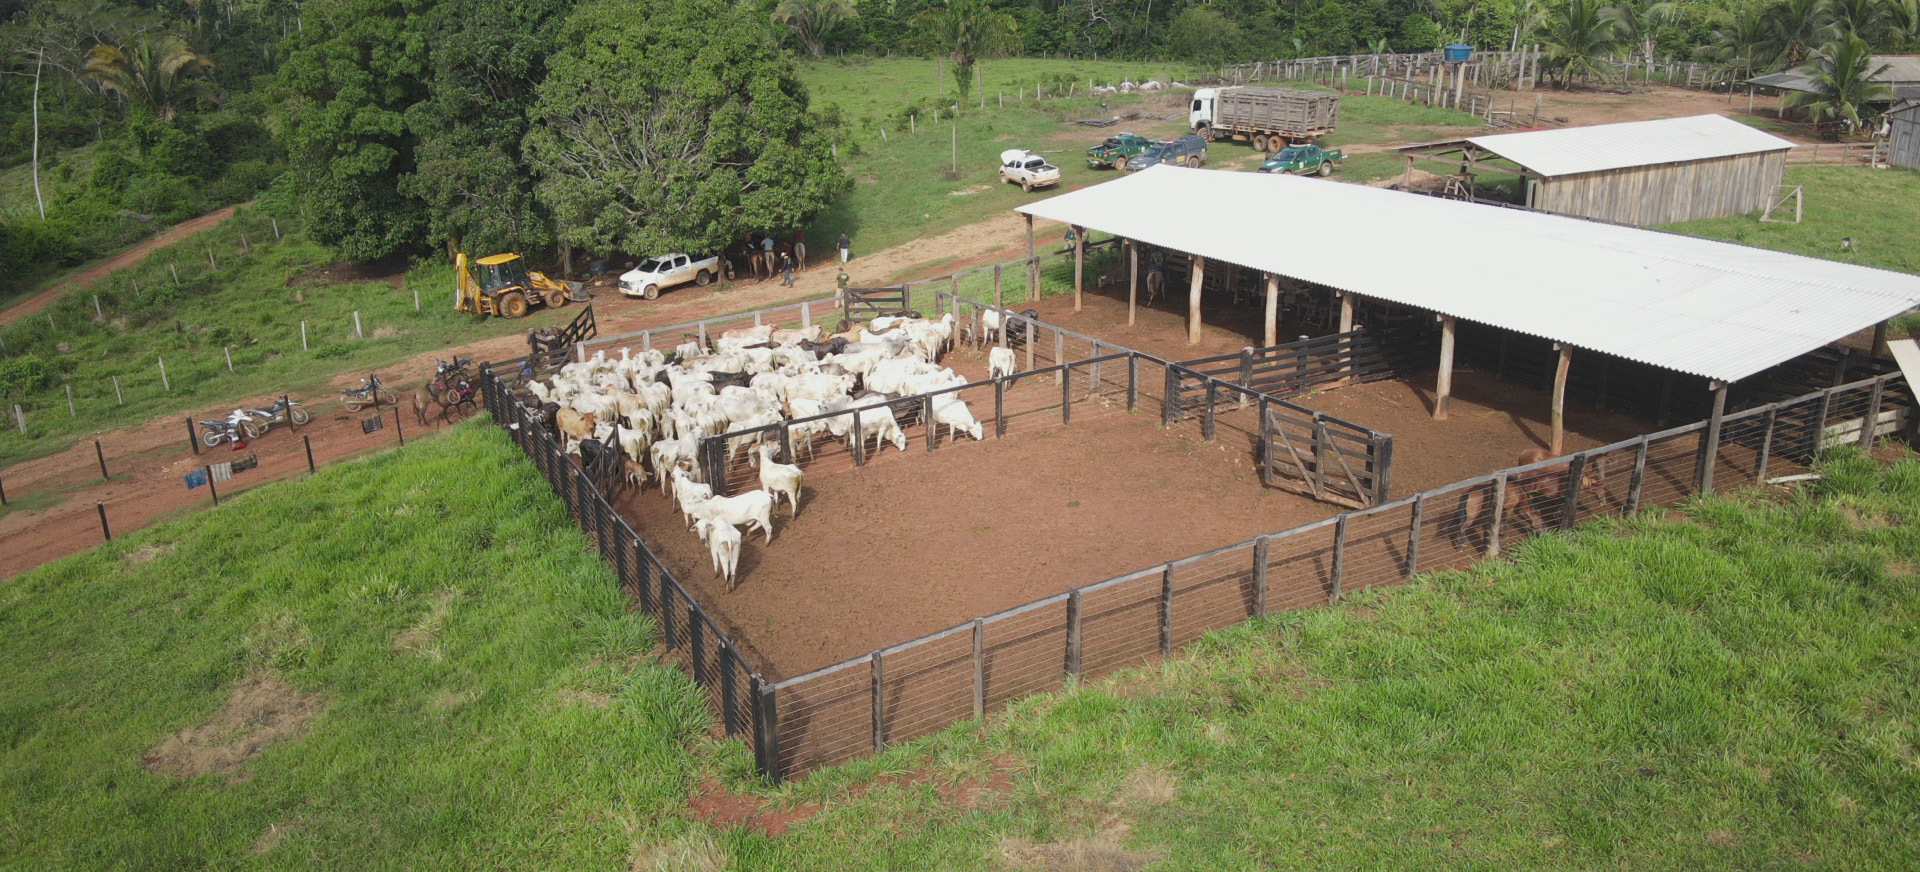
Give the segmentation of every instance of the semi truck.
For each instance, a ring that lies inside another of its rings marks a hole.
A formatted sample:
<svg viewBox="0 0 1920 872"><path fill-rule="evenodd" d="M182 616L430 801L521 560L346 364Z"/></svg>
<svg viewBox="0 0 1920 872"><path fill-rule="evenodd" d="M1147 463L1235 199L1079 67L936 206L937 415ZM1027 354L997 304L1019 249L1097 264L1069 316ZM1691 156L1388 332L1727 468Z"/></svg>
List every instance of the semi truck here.
<svg viewBox="0 0 1920 872"><path fill-rule="evenodd" d="M1337 124L1340 96L1334 93L1272 87L1239 86L1197 89L1190 109L1190 125L1195 133L1213 141L1229 139L1249 141L1256 150L1272 154L1292 144L1308 144L1334 130Z"/></svg>

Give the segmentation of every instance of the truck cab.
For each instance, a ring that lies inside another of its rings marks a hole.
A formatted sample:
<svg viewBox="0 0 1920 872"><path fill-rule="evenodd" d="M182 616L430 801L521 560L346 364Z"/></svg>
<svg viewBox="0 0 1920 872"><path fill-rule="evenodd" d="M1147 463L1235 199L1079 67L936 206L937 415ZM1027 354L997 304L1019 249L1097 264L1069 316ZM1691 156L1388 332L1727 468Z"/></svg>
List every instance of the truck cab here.
<svg viewBox="0 0 1920 872"><path fill-rule="evenodd" d="M1196 90L1190 105L1189 122L1189 129L1202 135L1214 125L1215 111L1219 88L1202 88Z"/></svg>

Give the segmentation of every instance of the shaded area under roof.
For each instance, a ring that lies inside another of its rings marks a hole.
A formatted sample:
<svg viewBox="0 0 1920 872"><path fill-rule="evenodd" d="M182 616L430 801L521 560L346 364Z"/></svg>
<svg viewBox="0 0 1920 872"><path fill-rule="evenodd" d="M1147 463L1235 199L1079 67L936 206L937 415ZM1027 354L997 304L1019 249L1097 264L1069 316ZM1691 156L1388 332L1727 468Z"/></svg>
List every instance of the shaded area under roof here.
<svg viewBox="0 0 1920 872"><path fill-rule="evenodd" d="M1885 65L1886 69L1871 78L1873 82L1890 86L1894 90L1889 100L1920 100L1920 55L1878 55L1870 59L1868 67L1871 71ZM1811 93L1815 92L1813 73L1799 70L1789 70L1750 78L1745 83L1757 86Z"/></svg>
<svg viewBox="0 0 1920 872"><path fill-rule="evenodd" d="M1469 137L1467 141L1544 176L1555 177L1624 168L1700 160L1791 149L1794 143L1717 114Z"/></svg>
<svg viewBox="0 0 1920 872"><path fill-rule="evenodd" d="M1920 306L1920 276L1545 213L1503 209L1376 188L1280 174L1257 174L1158 166L1120 179L1020 207L1023 213L1431 311L1721 381L1736 381ZM1274 223L1276 213L1298 219Z"/></svg>

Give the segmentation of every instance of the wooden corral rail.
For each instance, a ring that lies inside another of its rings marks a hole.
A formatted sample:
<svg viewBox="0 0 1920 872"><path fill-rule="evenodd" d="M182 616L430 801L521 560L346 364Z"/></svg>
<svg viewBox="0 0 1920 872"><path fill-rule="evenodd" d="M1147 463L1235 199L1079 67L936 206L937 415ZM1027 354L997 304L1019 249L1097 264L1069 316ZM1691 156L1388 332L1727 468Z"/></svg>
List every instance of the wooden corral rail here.
<svg viewBox="0 0 1920 872"><path fill-rule="evenodd" d="M1463 567L1530 537L1598 518L1675 505L1692 496L1801 470L1796 464L1833 445L1871 442L1913 422L1912 406L1891 404L1900 375L1886 375L1532 465L1507 470L1177 560L1072 590L779 682L764 689L770 740L758 758L774 778L794 776L863 756L990 712L1021 696L1048 691L1164 655L1210 631L1283 611L1339 602L1347 592L1397 583L1422 573Z"/></svg>
<svg viewBox="0 0 1920 872"><path fill-rule="evenodd" d="M1788 151L1786 162L1787 166L1827 166L1882 167L1888 165L1889 152L1887 142L1869 143L1821 143L1795 146Z"/></svg>
<svg viewBox="0 0 1920 872"><path fill-rule="evenodd" d="M1379 76L1409 79L1438 79L1437 69L1447 65L1441 52L1323 56L1236 64L1223 67L1219 78L1232 85L1269 81L1312 81L1338 86L1350 77ZM1716 90L1728 88L1734 83L1723 66L1692 61L1627 59L1609 62L1611 79L1624 84L1664 84L1679 87ZM1517 51L1475 51L1462 67L1471 87L1532 89L1539 87L1545 49L1532 44Z"/></svg>
<svg viewBox="0 0 1920 872"><path fill-rule="evenodd" d="M849 322L880 315L898 315L908 310L908 290L906 285L876 288L847 288L842 295L842 317Z"/></svg>
<svg viewBox="0 0 1920 872"><path fill-rule="evenodd" d="M1279 399L1300 395L1327 384L1355 384L1393 378L1433 367L1438 345L1438 330L1410 322L1395 326L1359 329L1263 348L1246 348L1241 352L1178 362L1195 376L1209 376ZM1191 412L1195 406L1194 392L1198 389L1197 379L1183 379L1173 392L1180 413Z"/></svg>

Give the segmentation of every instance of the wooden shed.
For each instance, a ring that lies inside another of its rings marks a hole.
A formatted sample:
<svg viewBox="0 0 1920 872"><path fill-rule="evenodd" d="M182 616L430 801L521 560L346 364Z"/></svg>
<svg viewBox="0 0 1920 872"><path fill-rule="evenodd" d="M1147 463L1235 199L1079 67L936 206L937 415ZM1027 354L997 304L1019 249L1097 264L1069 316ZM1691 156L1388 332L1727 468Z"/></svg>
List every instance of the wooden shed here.
<svg viewBox="0 0 1920 872"><path fill-rule="evenodd" d="M1750 213L1766 208L1782 182L1787 154L1793 143L1720 115L1701 116L1472 137L1462 141L1402 149L1410 155L1461 160L1461 172L1514 172L1527 179L1525 205L1545 211L1612 222L1645 226Z"/></svg>
<svg viewBox="0 0 1920 872"><path fill-rule="evenodd" d="M1920 101L1908 101L1891 109L1887 114L1889 133L1889 163L1896 166L1920 170Z"/></svg>

